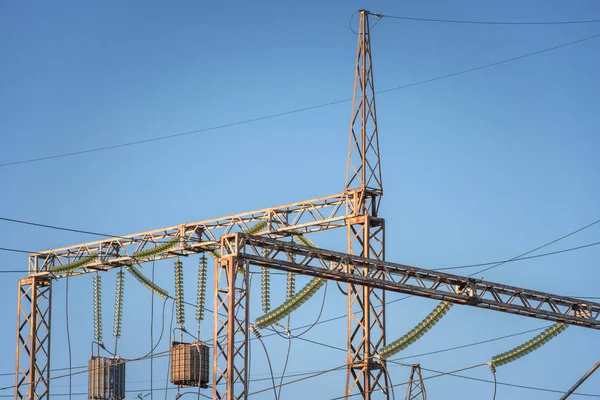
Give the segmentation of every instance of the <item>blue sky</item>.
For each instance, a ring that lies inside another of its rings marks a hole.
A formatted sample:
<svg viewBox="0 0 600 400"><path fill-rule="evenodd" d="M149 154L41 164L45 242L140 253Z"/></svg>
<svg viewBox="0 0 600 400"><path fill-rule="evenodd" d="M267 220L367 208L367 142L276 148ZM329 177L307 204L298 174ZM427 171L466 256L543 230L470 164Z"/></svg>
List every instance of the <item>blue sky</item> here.
<svg viewBox="0 0 600 400"><path fill-rule="evenodd" d="M528 1L329 2L210 3L180 2L168 6L158 2L58 2L32 5L5 1L0 7L0 164L112 145L221 125L348 98L352 95L356 39L348 28L350 16L360 8L391 15L480 20L536 21L600 19L600 3L592 2ZM377 101L384 184L382 215L386 218L387 260L433 268L510 258L599 219L599 159L597 73L600 69L600 39L593 40L487 69L379 95ZM0 216L121 235L337 193L343 189L351 102L147 144L0 168ZM376 89L383 90L506 59L600 33L600 24L544 26L472 26L383 19L371 33ZM566 391L598 358L596 331L571 328L540 350L498 370L498 381ZM599 250L595 248L506 265L484 273L484 279L574 296L599 296L597 287ZM436 328L400 356L409 356L546 326L543 321L455 306ZM134 358L150 349L150 294L131 278L127 281L122 357ZM70 308L73 366L86 364L92 338L91 278L84 277L70 280ZM0 222L0 246L34 251L90 241L96 237ZM0 387L13 384L14 356L14 329L17 274L1 274ZM530 334L455 351L403 360L441 371L478 364L530 338ZM320 370L344 364L345 353L297 340L293 342L288 373ZM444 376L426 382L429 398L479 399L493 396L491 384ZM436 305L433 301L413 297L388 307L388 341L394 340L417 323ZM337 372L283 389L282 398L331 398L343 394L344 372ZM65 281L54 286L52 368L68 367L65 328ZM305 337L343 348L346 344L346 320L319 325ZM150 387L149 361L128 365L128 390ZM600 227L593 227L549 247L550 251L599 241ZM315 321L321 304L322 292L292 316L292 327ZM345 298L330 284L322 319L346 313ZM265 339L276 372L282 371L288 342L276 336ZM499 385L498 398L548 399L556 395ZM105 341L111 343L113 272L105 277ZM26 269L27 255L0 251L0 269ZM344 250L346 233L341 231L313 238L322 247ZM263 378L269 374L263 350L252 346L252 376ZM186 260L186 299L193 302L197 259ZM157 281L173 292L172 263L157 264ZM165 386L166 363L154 362L153 387ZM398 365L389 369L393 383L407 381L410 370ZM581 387L581 392L600 395L600 374ZM73 377L73 393L86 392L86 377ZM273 304L282 300L283 281L274 281ZM68 392L68 380L60 379L52 386L55 394ZM464 374L490 380L490 372L481 367ZM255 280L254 317L259 316L258 284ZM212 331L209 317L201 335L208 340ZM253 382L251 391L266 387L270 381ZM160 311L154 321L155 333L161 330ZM395 394L400 399L406 388L398 387ZM273 398L269 391L253 398ZM168 348L164 337L159 349Z"/></svg>

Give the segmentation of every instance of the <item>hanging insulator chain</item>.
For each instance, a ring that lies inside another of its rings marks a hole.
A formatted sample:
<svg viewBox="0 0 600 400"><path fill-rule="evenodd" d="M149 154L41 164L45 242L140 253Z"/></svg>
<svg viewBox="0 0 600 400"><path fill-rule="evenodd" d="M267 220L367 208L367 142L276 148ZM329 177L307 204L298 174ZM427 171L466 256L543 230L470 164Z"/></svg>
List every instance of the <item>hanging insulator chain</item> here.
<svg viewBox="0 0 600 400"><path fill-rule="evenodd" d="M286 300L288 300L292 298L295 294L295 274L292 272L288 272L287 275L287 289Z"/></svg>
<svg viewBox="0 0 600 400"><path fill-rule="evenodd" d="M295 294L295 274L292 272L288 272L287 275L287 281L286 300L287 300L291 299ZM293 254L289 255L289 257L291 262L295 262L295 256L296 255ZM294 238L292 237L290 242L294 243Z"/></svg>
<svg viewBox="0 0 600 400"><path fill-rule="evenodd" d="M262 309L264 313L268 313L270 310L270 270L266 267L262 267L261 275L262 281L261 279L262 301ZM263 248L263 257L267 257L267 250Z"/></svg>
<svg viewBox="0 0 600 400"><path fill-rule="evenodd" d="M204 319L205 301L206 292L207 270L207 260L205 255L203 254L200 259L198 275L197 303L196 319L198 323Z"/></svg>
<svg viewBox="0 0 600 400"><path fill-rule="evenodd" d="M183 264L180 260L176 260L174 264L175 280L175 287L176 293L175 297L176 307L176 320L179 325L183 327L185 323L184 293L183 272Z"/></svg>
<svg viewBox="0 0 600 400"><path fill-rule="evenodd" d="M114 320L114 324L113 335L118 339L121 335L123 308L124 288L125 274L122 269L117 272L116 286L115 301Z"/></svg>
<svg viewBox="0 0 600 400"><path fill-rule="evenodd" d="M102 285L101 276L97 274L93 277L93 289L94 311L94 337L97 342L102 342L103 337L102 320L102 295L101 291Z"/></svg>

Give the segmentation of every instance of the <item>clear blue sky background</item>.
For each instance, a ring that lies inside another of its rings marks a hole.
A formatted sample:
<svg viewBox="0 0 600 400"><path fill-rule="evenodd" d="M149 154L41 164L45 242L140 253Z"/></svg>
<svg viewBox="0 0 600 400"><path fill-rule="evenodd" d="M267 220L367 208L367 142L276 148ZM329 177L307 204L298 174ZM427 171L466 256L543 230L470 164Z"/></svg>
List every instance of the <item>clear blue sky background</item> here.
<svg viewBox="0 0 600 400"><path fill-rule="evenodd" d="M593 1L460 1L244 3L58 2L31 4L4 1L0 6L0 164L134 141L240 121L351 97L357 37L348 28L349 17L361 7L391 15L484 20L537 21L600 19L600 3ZM382 213L387 222L388 260L433 268L510 258L599 219L598 153L600 38L503 65L380 95L377 100L385 191ZM343 190L350 102L150 144L0 168L0 216L121 235L337 193ZM600 24L547 26L480 26L382 20L372 34L376 89L383 90L490 63L600 33ZM434 330L403 354L405 362L445 371L478 364L531 338L531 334L431 356L411 356L549 325L543 321L456 306ZM500 381L566 391L599 357L597 331L570 327L564 334L533 354L497 370ZM506 265L483 274L485 279L567 295L598 296L600 249L595 248ZM128 276L121 356L131 358L145 354L150 348L150 294ZM88 276L71 279L70 307L73 366L86 365L93 335L91 281ZM13 384L17 279L24 274L1 274L0 279L0 387ZM0 222L0 246L38 251L97 239L88 236ZM296 340L292 344L288 373L326 369L346 363L344 352ZM491 399L491 384L450 377L427 380L429 399ZM434 308L434 302L415 297L388 307L388 341L396 339ZM327 399L343 394L345 373L337 372L283 389L282 399ZM54 285L52 368L68 367L65 321L65 281ZM343 348L346 344L346 320L319 325L305 337ZM146 392L150 386L149 361L127 365L128 389ZM498 399L550 399L555 394L498 386ZM112 346L111 331L114 272L105 277L105 341ZM288 342L278 337L265 338L277 375L282 371ZM292 327L315 321L321 304L321 293L292 316ZM599 241L599 225L547 248L553 250ZM323 319L346 313L345 298L330 284ZM0 269L26 269L27 255L0 251ZM251 377L269 377L263 349L253 344ZM186 300L194 302L197 258L186 260ZM322 247L345 249L345 231L312 238ZM173 292L171 262L157 264L157 281ZM166 366L164 358L153 363L153 388L165 386ZM596 374L579 391L600 395L600 374ZM406 382L410 369L390 366L393 383ZM259 282L254 281L252 319L260 315ZM86 375L73 377L73 393L86 392ZM53 382L54 397L68 392L68 379ZM274 280L273 304L281 302L283 280ZM493 376L485 367L464 374L489 380ZM269 380L252 382L251 392L269 386ZM161 325L161 312L155 312L155 340ZM210 314L201 337L211 338ZM168 328L158 350L168 349ZM405 386L396 388L396 398L403 398ZM252 397L268 399L273 395L267 392Z"/></svg>

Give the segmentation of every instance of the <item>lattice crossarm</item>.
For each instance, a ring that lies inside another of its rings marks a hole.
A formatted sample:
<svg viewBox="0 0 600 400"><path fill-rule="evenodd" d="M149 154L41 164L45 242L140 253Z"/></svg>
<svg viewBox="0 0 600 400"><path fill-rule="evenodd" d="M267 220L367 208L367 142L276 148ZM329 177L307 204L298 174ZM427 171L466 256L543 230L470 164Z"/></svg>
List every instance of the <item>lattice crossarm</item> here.
<svg viewBox="0 0 600 400"><path fill-rule="evenodd" d="M587 327L600 329L600 304L572 298L471 278L455 275L394 263L378 261L324 249L320 249L263 237L247 236L240 233L239 240L245 244L238 249L237 255L257 265L347 282L370 287L473 306ZM256 256L256 249L265 249L265 256ZM365 274L364 269L382 272L377 275L373 273ZM337 265L345 265L344 270L331 268ZM296 258L293 263L288 260L293 254ZM253 251L247 251L251 246Z"/></svg>

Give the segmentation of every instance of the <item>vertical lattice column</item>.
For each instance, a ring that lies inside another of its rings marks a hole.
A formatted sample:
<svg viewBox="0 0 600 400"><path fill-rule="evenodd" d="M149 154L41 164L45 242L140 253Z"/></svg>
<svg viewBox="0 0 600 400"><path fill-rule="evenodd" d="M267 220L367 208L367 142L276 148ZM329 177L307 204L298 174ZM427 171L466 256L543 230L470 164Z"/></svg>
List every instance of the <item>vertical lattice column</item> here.
<svg viewBox="0 0 600 400"><path fill-rule="evenodd" d="M31 276L19 281L18 288L16 347L15 399L49 399L50 346L51 298L51 278Z"/></svg>
<svg viewBox="0 0 600 400"><path fill-rule="evenodd" d="M409 383L407 389L405 400L427 400L426 392L421 372L420 364L413 364L412 366Z"/></svg>
<svg viewBox="0 0 600 400"><path fill-rule="evenodd" d="M213 399L225 399L230 400L247 399L248 365L248 339L249 315L249 298L248 294L249 286L249 265L245 265L236 257L238 244L238 235L232 235L221 238L221 257L215 261L214 279L215 285L214 327L213 374Z"/></svg>
<svg viewBox="0 0 600 400"><path fill-rule="evenodd" d="M387 377L376 354L385 344L385 291L352 284L348 284L348 370L346 390L346 395L360 393L364 399L372 399L377 392L387 399L388 387ZM385 224L383 219L365 215L352 219L348 227L348 253L359 255L373 259L384 260L384 242ZM362 271L353 271L362 275L377 278L382 278L383 271L374 270L370 271L366 268Z"/></svg>
<svg viewBox="0 0 600 400"><path fill-rule="evenodd" d="M347 202L348 226L347 245L348 253L379 260L385 260L384 220L377 217L383 189L375 101L375 95L370 41L369 12L361 9L358 32L358 43L354 87L354 92L346 178L346 191L357 189L356 195ZM385 345L385 292L349 283L348 292L348 367L346 383L346 396L359 394L365 399L372 399L377 392L384 398L388 398L388 388L387 377L377 357L378 350ZM361 271L348 271L378 278L382 272L365 270Z"/></svg>

